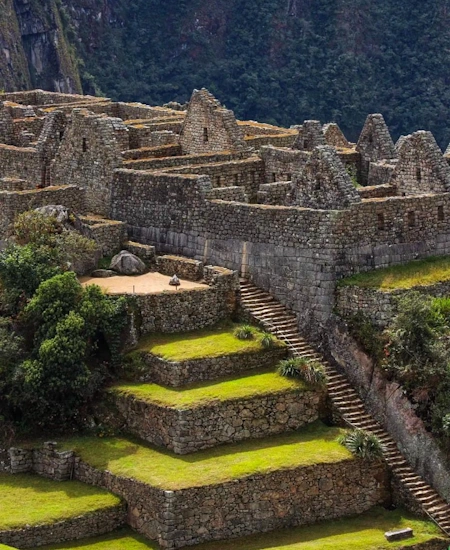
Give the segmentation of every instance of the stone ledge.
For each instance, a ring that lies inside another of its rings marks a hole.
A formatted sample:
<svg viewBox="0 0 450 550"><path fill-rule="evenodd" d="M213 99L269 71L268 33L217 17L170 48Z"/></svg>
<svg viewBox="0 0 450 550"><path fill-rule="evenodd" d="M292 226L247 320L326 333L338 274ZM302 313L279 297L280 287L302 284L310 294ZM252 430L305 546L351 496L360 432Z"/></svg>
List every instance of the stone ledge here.
<svg viewBox="0 0 450 550"><path fill-rule="evenodd" d="M121 504L116 506L87 514L66 520L44 525L30 526L20 529L8 530L0 531L0 543L16 546L20 548L31 548L73 540L102 535L126 524L127 513L125 504Z"/></svg>
<svg viewBox="0 0 450 550"><path fill-rule="evenodd" d="M160 405L120 390L113 389L108 392L120 416L122 429L137 436L146 441L169 449L178 454L186 454L228 443L236 442L248 439L261 438L298 429L320 418L325 408L325 395L315 391L305 391L301 389L286 390L275 393L250 396L245 398L217 401L191 408L184 407L176 408Z"/></svg>

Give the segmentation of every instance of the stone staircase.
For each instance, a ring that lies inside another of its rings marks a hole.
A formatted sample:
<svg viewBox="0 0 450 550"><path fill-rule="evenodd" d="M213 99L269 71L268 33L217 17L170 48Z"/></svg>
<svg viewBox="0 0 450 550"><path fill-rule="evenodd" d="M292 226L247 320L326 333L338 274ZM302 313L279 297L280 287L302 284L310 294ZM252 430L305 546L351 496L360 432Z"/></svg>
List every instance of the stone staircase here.
<svg viewBox="0 0 450 550"><path fill-rule="evenodd" d="M378 436L385 449L384 455L387 463L399 480L426 513L442 530L445 534L450 536L450 505L413 470L397 447L394 440L371 415L367 413L364 404L345 376L336 370L315 350L301 336L298 329L296 316L287 308L274 299L274 297L257 287L247 280L241 279L240 283L241 295L241 302L243 309L262 325L266 329L288 344L293 356L317 360L325 366L328 377L327 388L329 397L333 405L345 421L354 428L364 429Z"/></svg>

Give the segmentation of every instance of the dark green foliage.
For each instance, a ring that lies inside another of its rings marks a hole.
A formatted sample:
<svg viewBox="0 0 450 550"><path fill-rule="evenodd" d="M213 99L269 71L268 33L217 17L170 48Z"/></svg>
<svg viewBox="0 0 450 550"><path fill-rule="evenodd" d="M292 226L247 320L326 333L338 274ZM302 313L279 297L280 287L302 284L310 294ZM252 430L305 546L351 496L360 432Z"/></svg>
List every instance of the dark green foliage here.
<svg viewBox="0 0 450 550"><path fill-rule="evenodd" d="M379 439L375 434L359 429L353 429L338 438L339 443L346 447L351 453L360 458L371 461L377 460L381 460L384 452L384 448Z"/></svg>
<svg viewBox="0 0 450 550"><path fill-rule="evenodd" d="M93 22L77 26L81 41L76 43L84 63L81 69L86 92L101 90L116 100L138 100L153 104L173 100L186 101L194 88L207 87L242 119L253 119L287 125L301 123L306 117L338 122L351 140L356 139L368 112L383 112L395 138L418 129L432 130L442 148L448 145L450 133L445 116L450 105L448 78L450 71L450 56L447 46L450 40L450 12L446 1L393 0L318 0L312 1L260 0L165 0L119 0L108 5L108 25Z"/></svg>
<svg viewBox="0 0 450 550"><path fill-rule="evenodd" d="M269 332L263 332L260 337L260 341L262 345L264 348L269 349L273 347L275 340L273 335Z"/></svg>
<svg viewBox="0 0 450 550"><path fill-rule="evenodd" d="M66 272L42 283L24 310L22 322L34 336L28 359L16 368L14 403L22 418L29 424L42 426L59 424L79 418L81 406L87 403L111 374L111 367L117 364L122 334L127 322L127 305L125 299L106 297L98 287L93 286L83 289L73 272ZM37 417L36 410L40 413Z"/></svg>
<svg viewBox="0 0 450 550"><path fill-rule="evenodd" d="M254 334L251 326L247 325L242 325L237 328L234 332L235 337L239 339L240 340L250 340L254 338Z"/></svg>
<svg viewBox="0 0 450 550"><path fill-rule="evenodd" d="M384 351L385 339L382 334L373 323L363 312L360 311L355 314L350 316L346 319L350 333L361 346L366 353L379 365L384 357Z"/></svg>
<svg viewBox="0 0 450 550"><path fill-rule="evenodd" d="M278 369L278 373L282 376L293 378L297 378L313 386L324 387L327 381L327 376L324 367L319 362L302 358L291 358L279 362Z"/></svg>

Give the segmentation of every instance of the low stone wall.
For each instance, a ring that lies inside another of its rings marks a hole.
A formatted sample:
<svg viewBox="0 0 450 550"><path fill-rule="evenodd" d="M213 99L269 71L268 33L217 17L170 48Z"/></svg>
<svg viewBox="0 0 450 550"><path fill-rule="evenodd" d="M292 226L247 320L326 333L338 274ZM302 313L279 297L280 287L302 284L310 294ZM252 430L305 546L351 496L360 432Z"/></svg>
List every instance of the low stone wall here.
<svg viewBox="0 0 450 550"><path fill-rule="evenodd" d="M28 188L33 188L42 183L42 162L39 154L36 148L23 148L0 144L0 177L14 177L22 179L28 182Z"/></svg>
<svg viewBox="0 0 450 550"><path fill-rule="evenodd" d="M450 295L450 281L434 284L436 285L418 286L408 289L401 289L385 292L375 289L352 286L338 286L336 290L336 309L339 315L344 317L361 312L379 327L386 327L397 313L398 307L397 303L398 299L410 292L414 291L434 297L441 297Z"/></svg>
<svg viewBox="0 0 450 550"><path fill-rule="evenodd" d="M65 481L71 479L74 466L75 454L71 451L66 451L60 452L56 450L56 444L52 442L47 442L40 448L35 449L15 448L11 448L7 451L0 452L0 471L7 472L13 474L34 473L56 481Z"/></svg>
<svg viewBox="0 0 450 550"><path fill-rule="evenodd" d="M386 467L380 463L375 464L352 459L335 463L314 465L253 475L232 481L218 484L172 491L157 490L135 481L115 476L109 472L99 472L78 459L75 471L75 479L105 488L125 498L129 504L129 524L150 539L156 539L162 548L174 549L209 541L232 538L357 514L367 511L375 505L387 502L390 498L389 481Z"/></svg>
<svg viewBox="0 0 450 550"><path fill-rule="evenodd" d="M226 401L218 401L193 408L174 408L158 405L119 391L111 390L110 395L120 416L122 429L135 435L151 443L168 448L178 454L186 454L223 444L264 437L298 429L316 420L323 415L325 408L325 395L315 391L290 390L276 393Z"/></svg>
<svg viewBox="0 0 450 550"><path fill-rule="evenodd" d="M229 186L231 187L214 188L209 191L206 197L211 200L220 200L238 202L248 203L249 200L244 187L238 186Z"/></svg>
<svg viewBox="0 0 450 550"><path fill-rule="evenodd" d="M126 524L127 513L125 504L121 504L116 506L93 512L67 520L51 523L46 525L30 526L20 529L8 530L0 531L0 543L15 546L22 549L31 548L85 538L99 536L112 531L117 528L121 527Z"/></svg>
<svg viewBox="0 0 450 550"><path fill-rule="evenodd" d="M203 278L203 271L204 267L201 261L191 259L180 256L168 255L163 256L156 257L156 265L159 273L170 276L176 274L179 278L191 281L198 281Z"/></svg>
<svg viewBox="0 0 450 550"><path fill-rule="evenodd" d="M135 296L136 303L141 316L141 333L158 332L172 333L177 332L186 332L214 325L220 320L230 317L237 307L237 298L239 287L239 281L236 273L232 271L210 267L204 268L204 278L210 288L202 288L185 290L181 287L177 292L165 292L154 294Z"/></svg>
<svg viewBox="0 0 450 550"><path fill-rule="evenodd" d="M99 246L103 255L108 256L118 253L122 248L123 243L126 241L127 235L125 223L112 220L90 217L81 217L82 225L80 229L82 234L96 242Z"/></svg>
<svg viewBox="0 0 450 550"><path fill-rule="evenodd" d="M281 205L285 205L287 196L292 186L292 182L275 182L261 185L257 195L257 202L260 204Z"/></svg>
<svg viewBox="0 0 450 550"><path fill-rule="evenodd" d="M384 198L385 197L396 196L396 187L388 184L383 184L381 185L377 185L362 187L358 187L357 189L362 199Z"/></svg>
<svg viewBox="0 0 450 550"><path fill-rule="evenodd" d="M156 261L156 256L155 247L138 243L132 241L128 241L124 243L123 248L133 254L140 258L148 266L154 264Z"/></svg>
<svg viewBox="0 0 450 550"><path fill-rule="evenodd" d="M287 347L281 347L267 350L257 353L248 353L234 354L210 358L197 359L179 362L170 362L146 352L133 352L140 354L146 366L146 372L139 372L139 381L146 382L152 382L173 387L181 387L192 383L216 379L228 376L240 374L255 369L272 368L279 361L285 358L287 353Z"/></svg>
<svg viewBox="0 0 450 550"><path fill-rule="evenodd" d="M59 187L55 186L41 189L37 189L13 192L4 191L0 193L0 209L2 213L0 221L0 235L4 235L10 225L20 213L43 206L52 204L63 205L74 212L83 214L85 211L85 190L74 186L63 186Z"/></svg>
<svg viewBox="0 0 450 550"><path fill-rule="evenodd" d="M403 388L393 381L388 381L381 370L375 367L372 360L362 351L348 333L345 323L333 317L325 327L324 333L329 355L347 375L353 386L363 399L367 408L376 419L391 435L408 461L423 478L450 503L450 464L448 459L442 451L433 437L426 429L423 423L416 415L412 404L404 394Z"/></svg>

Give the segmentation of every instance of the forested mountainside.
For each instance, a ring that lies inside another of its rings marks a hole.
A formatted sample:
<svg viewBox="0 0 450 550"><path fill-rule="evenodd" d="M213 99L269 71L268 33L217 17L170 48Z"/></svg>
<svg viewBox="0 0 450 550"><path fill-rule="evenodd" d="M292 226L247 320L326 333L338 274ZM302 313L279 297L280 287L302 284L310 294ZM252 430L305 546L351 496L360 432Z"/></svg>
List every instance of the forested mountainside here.
<svg viewBox="0 0 450 550"><path fill-rule="evenodd" d="M301 123L306 117L338 122L351 139L356 137L368 112L383 112L395 137L420 128L432 130L442 147L450 142L450 0L80 0L0 0L0 88L13 89L34 86L71 91L78 91L80 79L85 92L101 93L118 100L136 100L153 104L174 100L186 102L193 88L206 87L240 117L288 125Z"/></svg>

